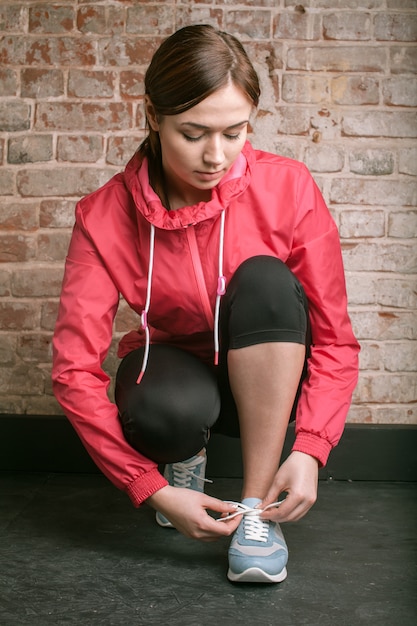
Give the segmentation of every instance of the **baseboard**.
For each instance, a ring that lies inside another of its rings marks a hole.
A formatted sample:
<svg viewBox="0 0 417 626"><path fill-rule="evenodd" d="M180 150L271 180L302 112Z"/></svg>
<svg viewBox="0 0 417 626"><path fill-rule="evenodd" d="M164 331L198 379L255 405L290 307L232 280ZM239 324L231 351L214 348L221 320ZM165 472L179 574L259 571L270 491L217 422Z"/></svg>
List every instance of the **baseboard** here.
<svg viewBox="0 0 417 626"><path fill-rule="evenodd" d="M320 478L340 480L395 481L417 481L417 425L377 425L347 424L341 441L331 454L327 466L320 471ZM99 471L86 452L71 425L63 416L17 415L0 415L0 471L48 472L67 473L95 473ZM207 474L212 477L242 477L242 463L239 439L234 439L214 434L208 446L208 467ZM294 437L294 429L291 425L288 430L283 457L289 455Z"/></svg>

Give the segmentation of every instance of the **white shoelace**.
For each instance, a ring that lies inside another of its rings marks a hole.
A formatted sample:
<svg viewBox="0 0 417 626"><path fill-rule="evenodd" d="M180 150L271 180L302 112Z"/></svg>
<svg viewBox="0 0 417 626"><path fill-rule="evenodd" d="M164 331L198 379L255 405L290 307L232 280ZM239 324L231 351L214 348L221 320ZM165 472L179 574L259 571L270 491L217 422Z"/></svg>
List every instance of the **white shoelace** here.
<svg viewBox="0 0 417 626"><path fill-rule="evenodd" d="M194 470L198 467L199 463L196 463L188 467L185 463L181 462L177 462L172 465L172 468L174 480L174 486L182 488L190 488L191 481L194 478L203 482L212 483L211 480L194 473L193 469Z"/></svg>
<svg viewBox="0 0 417 626"><path fill-rule="evenodd" d="M271 508L278 507L284 500L269 504L263 509L252 508L237 502L229 502L236 506L236 512L230 514L224 518L220 518L216 521L227 521L240 515L244 515L244 521L243 530L245 539L262 542L267 542L269 533L269 520L264 520L259 517L261 513Z"/></svg>

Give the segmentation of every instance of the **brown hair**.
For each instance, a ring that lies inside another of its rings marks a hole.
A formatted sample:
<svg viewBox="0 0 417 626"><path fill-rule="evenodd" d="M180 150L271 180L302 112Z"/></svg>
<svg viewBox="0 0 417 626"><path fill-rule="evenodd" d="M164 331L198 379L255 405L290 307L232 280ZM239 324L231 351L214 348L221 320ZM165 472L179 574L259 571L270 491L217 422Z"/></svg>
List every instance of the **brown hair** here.
<svg viewBox="0 0 417 626"><path fill-rule="evenodd" d="M230 80L244 92L256 107L259 101L260 90L258 77L242 45L234 36L216 29L209 25L193 25L180 29L163 42L154 55L145 75L145 91L152 103L157 117L179 114L191 108L219 89L225 86ZM147 124L148 134L139 149L140 154L148 158L150 181L159 194L164 205L168 207L165 190L159 134Z"/></svg>

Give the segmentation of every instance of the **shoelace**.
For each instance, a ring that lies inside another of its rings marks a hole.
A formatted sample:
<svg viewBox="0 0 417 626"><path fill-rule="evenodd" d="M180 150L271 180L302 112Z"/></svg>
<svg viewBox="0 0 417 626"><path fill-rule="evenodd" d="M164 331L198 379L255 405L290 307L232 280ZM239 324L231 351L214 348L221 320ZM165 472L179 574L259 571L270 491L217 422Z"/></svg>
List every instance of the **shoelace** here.
<svg viewBox="0 0 417 626"><path fill-rule="evenodd" d="M244 518L243 527L244 538L247 540L266 542L268 541L269 527L269 520L263 520L259 517L259 513L255 514L251 512L246 514Z"/></svg>
<svg viewBox="0 0 417 626"><path fill-rule="evenodd" d="M223 518L218 518L217 521L223 522L228 521L240 515L244 515L244 531L246 539L252 539L262 541L267 541L269 526L269 520L264 520L260 518L260 513L273 508L279 507L284 500L274 502L261 509L249 507L241 503L231 501L227 501L228 503L233 504L236 508L236 512L229 514Z"/></svg>
<svg viewBox="0 0 417 626"><path fill-rule="evenodd" d="M198 462L188 467L184 462L179 462L172 465L172 469L174 478L174 486L182 488L189 488L191 483L192 477L203 482L212 483L213 481L204 477L198 475L193 471L199 466Z"/></svg>

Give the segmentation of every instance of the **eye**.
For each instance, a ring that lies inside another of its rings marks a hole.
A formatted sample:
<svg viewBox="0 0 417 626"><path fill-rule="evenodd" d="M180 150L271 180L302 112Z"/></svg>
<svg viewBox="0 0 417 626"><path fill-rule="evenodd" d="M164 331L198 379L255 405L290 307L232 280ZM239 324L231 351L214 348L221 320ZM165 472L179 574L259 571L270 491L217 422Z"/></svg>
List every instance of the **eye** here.
<svg viewBox="0 0 417 626"><path fill-rule="evenodd" d="M240 133L236 134L226 134L224 135L227 139L232 141L237 140L240 138Z"/></svg>
<svg viewBox="0 0 417 626"><path fill-rule="evenodd" d="M184 133L183 132L183 137L184 137L186 141L192 142L196 142L200 140L202 137L202 135L197 137L190 136Z"/></svg>

